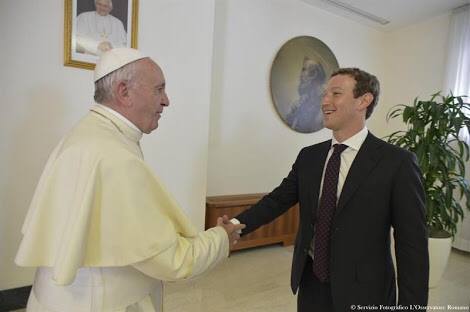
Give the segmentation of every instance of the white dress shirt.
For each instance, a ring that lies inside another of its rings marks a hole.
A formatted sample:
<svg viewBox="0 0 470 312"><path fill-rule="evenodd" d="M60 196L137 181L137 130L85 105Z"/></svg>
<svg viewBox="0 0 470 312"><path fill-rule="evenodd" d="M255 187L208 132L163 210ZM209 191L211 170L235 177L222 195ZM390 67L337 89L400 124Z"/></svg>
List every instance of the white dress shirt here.
<svg viewBox="0 0 470 312"><path fill-rule="evenodd" d="M337 196L337 200L339 199L343 186L351 166L360 148L368 135L368 131L366 127L348 139L342 142L338 142L333 136L332 143L324 165L321 183L319 193L319 200L321 196L326 166L334 150L333 146L336 144L343 144L349 146L340 155L341 160L338 181Z"/></svg>
<svg viewBox="0 0 470 312"><path fill-rule="evenodd" d="M354 135L343 142L338 142L333 136L329 152L324 165L322 177L319 191L318 202L320 202L323 186L324 177L326 169L326 165L328 162L333 152L335 144L344 144L348 146L341 154L340 157L341 161L340 165L338 181L337 192L337 201L338 201L348 174L352 164L357 155L360 148L368 135L368 131L367 127L365 127ZM309 253L313 260L314 240L312 238L311 248ZM320 209L319 205L317 209Z"/></svg>

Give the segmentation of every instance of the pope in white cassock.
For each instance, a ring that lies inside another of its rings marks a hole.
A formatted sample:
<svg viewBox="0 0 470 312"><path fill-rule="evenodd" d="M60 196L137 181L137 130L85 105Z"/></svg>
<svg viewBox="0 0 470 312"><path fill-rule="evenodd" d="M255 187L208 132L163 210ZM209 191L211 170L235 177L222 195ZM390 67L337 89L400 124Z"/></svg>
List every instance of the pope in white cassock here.
<svg viewBox="0 0 470 312"><path fill-rule="evenodd" d="M173 281L192 277L207 271L229 255L229 246L240 238L237 233L245 225L233 225L225 218L219 218L217 227L200 232L196 231L158 178L145 163L139 143L143 133L149 133L156 129L163 110L169 103L165 90L165 81L161 68L153 61L134 49L122 48L111 50L103 54L95 69L95 100L98 104L92 107L86 116L62 139L49 158L36 190L22 229L23 237L15 262L21 266L38 267L26 311L106 312L129 311L162 311L162 281Z"/></svg>
<svg viewBox="0 0 470 312"><path fill-rule="evenodd" d="M95 0L95 5L96 11L85 12L78 15L77 20L76 47L77 52L95 55L100 55L104 52L114 48L126 47L127 41L127 36L122 22L117 18L110 14L113 6L111 0Z"/></svg>

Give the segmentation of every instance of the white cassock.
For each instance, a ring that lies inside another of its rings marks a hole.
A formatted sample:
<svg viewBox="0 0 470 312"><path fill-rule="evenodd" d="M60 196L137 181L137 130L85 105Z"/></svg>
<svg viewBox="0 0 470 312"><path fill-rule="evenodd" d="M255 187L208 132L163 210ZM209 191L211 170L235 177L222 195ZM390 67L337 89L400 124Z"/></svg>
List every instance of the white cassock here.
<svg viewBox="0 0 470 312"><path fill-rule="evenodd" d="M22 229L23 237L15 262L21 266L38 267L26 311L108 312L127 311L161 311L162 301L162 281L173 281L193 277L206 271L228 256L229 246L227 234L221 226L204 231L197 232L155 175L143 160L139 144L142 133L123 117L98 104L66 135L52 153L39 182Z"/></svg>
<svg viewBox="0 0 470 312"><path fill-rule="evenodd" d="M95 55L100 55L102 52L98 50L98 45L102 42L109 42L112 46L112 48L117 48L126 47L127 41L127 36L122 22L115 17L109 14L105 16L101 16L95 11L81 13L77 18L77 25L76 42L77 52L82 52Z"/></svg>

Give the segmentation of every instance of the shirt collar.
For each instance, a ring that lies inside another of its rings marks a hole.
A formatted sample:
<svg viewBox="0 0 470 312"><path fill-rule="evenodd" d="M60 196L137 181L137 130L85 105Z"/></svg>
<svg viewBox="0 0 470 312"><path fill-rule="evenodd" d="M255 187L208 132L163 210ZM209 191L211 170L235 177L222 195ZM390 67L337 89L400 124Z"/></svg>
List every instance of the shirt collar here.
<svg viewBox="0 0 470 312"><path fill-rule="evenodd" d="M97 106L109 112L119 119L125 123L130 127L137 131L142 132L142 131L135 126L131 121L118 112L107 106L97 103Z"/></svg>
<svg viewBox="0 0 470 312"><path fill-rule="evenodd" d="M111 109L107 109L107 107L102 105L96 104L98 105L93 106L90 110L95 113L102 116L104 118L109 120L117 129L121 133L128 138L137 143L142 137L143 133L134 125L127 119L123 116L117 112Z"/></svg>
<svg viewBox="0 0 470 312"><path fill-rule="evenodd" d="M338 142L334 137L333 135L332 140L332 146L336 144L344 144L348 146L348 148L352 148L354 150L358 151L362 145L366 138L368 134L368 130L366 126L364 128L354 135L341 143Z"/></svg>

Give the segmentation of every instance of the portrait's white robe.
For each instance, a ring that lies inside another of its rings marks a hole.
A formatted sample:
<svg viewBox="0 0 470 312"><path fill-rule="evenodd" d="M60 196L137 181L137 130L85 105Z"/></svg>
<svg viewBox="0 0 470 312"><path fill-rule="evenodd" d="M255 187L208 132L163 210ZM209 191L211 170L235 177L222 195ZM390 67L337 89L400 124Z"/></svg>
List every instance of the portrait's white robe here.
<svg viewBox="0 0 470 312"><path fill-rule="evenodd" d="M126 47L127 43L127 35L122 22L117 18L109 14L105 16L101 16L95 11L81 13L77 18L76 41L77 50L88 54L99 55L102 53L98 50L98 45L102 42L109 42L112 46L114 48Z"/></svg>
<svg viewBox="0 0 470 312"><path fill-rule="evenodd" d="M15 262L21 266L38 267L28 306L28 311L135 311L160 311L162 303L161 292L161 280L171 281L193 277L209 269L229 255L229 244L227 234L221 226L198 233L164 187L158 178L143 161L139 143L142 133L102 107L96 105L59 144L52 153L41 177L22 229L23 237Z"/></svg>

